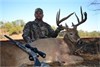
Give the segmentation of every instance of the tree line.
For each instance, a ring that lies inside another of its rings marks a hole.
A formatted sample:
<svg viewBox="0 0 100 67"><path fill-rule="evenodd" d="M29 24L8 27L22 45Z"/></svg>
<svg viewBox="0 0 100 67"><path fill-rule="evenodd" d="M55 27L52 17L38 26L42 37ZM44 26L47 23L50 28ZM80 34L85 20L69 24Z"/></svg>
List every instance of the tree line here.
<svg viewBox="0 0 100 67"><path fill-rule="evenodd" d="M86 37L100 37L100 31L95 31L87 32L89 31L78 30L78 32L79 36L83 38ZM59 33L59 37L63 37L66 33L66 31L63 31Z"/></svg>
<svg viewBox="0 0 100 67"><path fill-rule="evenodd" d="M0 29L2 33L8 33L9 35L18 34L22 33L22 30L25 24L26 23L22 20L17 20L10 22L6 22L0 21Z"/></svg>
<svg viewBox="0 0 100 67"><path fill-rule="evenodd" d="M22 31L25 25L25 22L22 20L17 20L10 22L6 22L0 21L0 29L2 33L8 33L9 35L18 34L22 33ZM80 37L100 37L100 31L94 31L90 32L81 30L78 30ZM61 37L63 37L65 33L63 30L59 35ZM56 27L54 26L51 27L54 29L56 29Z"/></svg>

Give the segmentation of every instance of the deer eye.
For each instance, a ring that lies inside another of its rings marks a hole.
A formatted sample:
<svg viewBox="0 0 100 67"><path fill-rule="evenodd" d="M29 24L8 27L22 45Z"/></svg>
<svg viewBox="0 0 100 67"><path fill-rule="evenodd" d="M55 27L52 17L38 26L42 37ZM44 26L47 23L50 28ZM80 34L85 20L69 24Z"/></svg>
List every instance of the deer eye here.
<svg viewBox="0 0 100 67"><path fill-rule="evenodd" d="M73 35L71 32L70 35Z"/></svg>

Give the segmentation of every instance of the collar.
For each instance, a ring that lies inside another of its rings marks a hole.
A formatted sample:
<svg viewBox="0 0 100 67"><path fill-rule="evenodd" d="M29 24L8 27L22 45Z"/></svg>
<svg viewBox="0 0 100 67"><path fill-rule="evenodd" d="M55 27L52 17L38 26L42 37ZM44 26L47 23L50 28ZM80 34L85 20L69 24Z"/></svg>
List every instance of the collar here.
<svg viewBox="0 0 100 67"><path fill-rule="evenodd" d="M33 20L37 22L35 23L39 22L43 22L43 20L34 19L36 20Z"/></svg>

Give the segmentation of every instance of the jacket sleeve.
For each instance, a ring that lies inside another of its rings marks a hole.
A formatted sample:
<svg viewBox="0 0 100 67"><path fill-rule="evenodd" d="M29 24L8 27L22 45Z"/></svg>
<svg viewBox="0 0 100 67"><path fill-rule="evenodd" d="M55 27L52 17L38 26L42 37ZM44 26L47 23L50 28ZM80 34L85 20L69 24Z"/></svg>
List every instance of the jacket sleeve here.
<svg viewBox="0 0 100 67"><path fill-rule="evenodd" d="M48 32L49 30L48 36L51 37L56 38L58 35L60 31L60 29L58 28L54 31L50 25L48 25Z"/></svg>
<svg viewBox="0 0 100 67"><path fill-rule="evenodd" d="M23 32L22 36L25 41L25 42L29 43L33 41L31 39L30 36L31 31L30 28L31 30L30 26L31 28L30 23L29 21L25 26L23 30Z"/></svg>

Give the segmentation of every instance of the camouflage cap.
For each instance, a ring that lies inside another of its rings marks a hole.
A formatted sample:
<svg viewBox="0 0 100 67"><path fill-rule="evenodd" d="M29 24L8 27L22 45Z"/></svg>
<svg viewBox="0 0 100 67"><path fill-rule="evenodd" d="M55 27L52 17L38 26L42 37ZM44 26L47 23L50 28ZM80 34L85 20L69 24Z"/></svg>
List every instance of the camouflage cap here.
<svg viewBox="0 0 100 67"><path fill-rule="evenodd" d="M39 12L43 13L43 10L40 8L36 8L35 11L35 13Z"/></svg>

